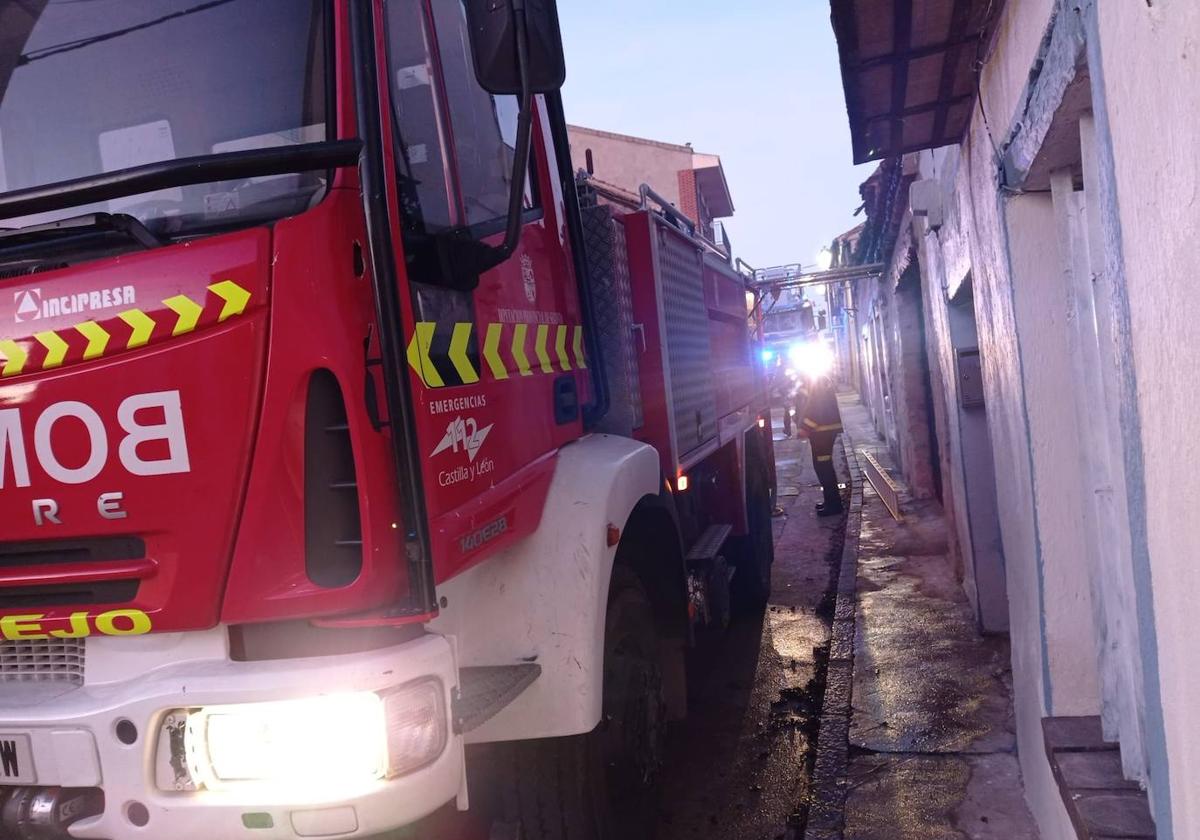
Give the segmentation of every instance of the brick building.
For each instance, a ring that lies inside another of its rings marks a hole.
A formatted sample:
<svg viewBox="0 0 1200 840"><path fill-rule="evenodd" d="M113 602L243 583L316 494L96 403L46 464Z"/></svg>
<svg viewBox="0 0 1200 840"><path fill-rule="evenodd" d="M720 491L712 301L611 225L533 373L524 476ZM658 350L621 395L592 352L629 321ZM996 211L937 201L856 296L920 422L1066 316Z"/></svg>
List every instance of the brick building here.
<svg viewBox="0 0 1200 840"><path fill-rule="evenodd" d="M700 234L711 241L728 249L715 221L734 214L734 206L719 155L696 153L690 145L679 145L577 126L568 126L572 162L577 170L584 170L602 185L614 188L616 193L637 200L641 184L647 184L698 225Z"/></svg>

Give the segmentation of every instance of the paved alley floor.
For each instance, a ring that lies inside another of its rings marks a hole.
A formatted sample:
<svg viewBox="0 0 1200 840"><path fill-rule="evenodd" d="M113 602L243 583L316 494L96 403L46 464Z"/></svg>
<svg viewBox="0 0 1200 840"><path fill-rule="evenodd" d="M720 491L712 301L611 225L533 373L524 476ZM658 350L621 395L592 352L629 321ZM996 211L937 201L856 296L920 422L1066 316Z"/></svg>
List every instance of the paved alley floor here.
<svg viewBox="0 0 1200 840"><path fill-rule="evenodd" d="M864 481L858 546L853 661L846 764L838 782L845 794L841 831L811 824L808 840L842 837L846 840L1035 840L1038 834L1024 803L1016 753L1011 704L1010 661L1006 637L979 635L947 550L944 519L936 501L916 501L901 492L902 523L894 520L873 488ZM879 442L865 410L855 397L842 395L847 450L868 450L898 480L897 470L885 446Z"/></svg>
<svg viewBox="0 0 1200 840"><path fill-rule="evenodd" d="M819 520L813 507L822 499L806 441L783 437L781 425L774 429L780 513L774 520L776 544L770 605L764 616L736 620L724 637L699 646L689 662L689 718L673 727L664 772L658 840L769 840L792 835L800 827L802 804L807 800L811 749L823 691L823 668L818 666L828 646L832 588L842 551L845 516ZM849 472L839 447L836 466L843 481Z"/></svg>

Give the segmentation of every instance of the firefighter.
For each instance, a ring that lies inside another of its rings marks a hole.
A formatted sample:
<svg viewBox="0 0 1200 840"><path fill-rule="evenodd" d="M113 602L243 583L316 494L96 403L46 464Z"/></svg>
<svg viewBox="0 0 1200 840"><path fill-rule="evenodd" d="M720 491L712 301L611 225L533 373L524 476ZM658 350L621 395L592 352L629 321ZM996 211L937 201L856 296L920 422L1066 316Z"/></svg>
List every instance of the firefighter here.
<svg viewBox="0 0 1200 840"><path fill-rule="evenodd" d="M836 385L828 374L824 373L804 378L798 402L803 408L799 415L798 429L809 440L814 470L822 486L824 499L816 505L818 516L834 516L844 512L833 460L833 451L837 436L843 429L836 396Z"/></svg>

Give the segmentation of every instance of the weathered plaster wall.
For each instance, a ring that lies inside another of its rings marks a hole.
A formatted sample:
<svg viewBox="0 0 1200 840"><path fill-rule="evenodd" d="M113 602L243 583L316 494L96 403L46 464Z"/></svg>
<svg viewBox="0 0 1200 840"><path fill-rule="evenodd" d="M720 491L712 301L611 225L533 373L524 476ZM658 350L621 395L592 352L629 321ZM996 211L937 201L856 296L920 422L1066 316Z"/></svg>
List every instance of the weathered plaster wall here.
<svg viewBox="0 0 1200 840"><path fill-rule="evenodd" d="M963 148L973 150L973 156L980 164L993 155L992 141L1001 142L1022 104L1023 95L1056 0L1020 0L1005 4L991 51L981 73L980 88L992 135L989 141L980 109L976 107L969 132L972 143ZM945 264L948 295L952 298L972 265L970 249L966 238L951 238L942 242ZM974 226L972 194L965 190L948 191L946 208L948 225L953 229L965 229ZM954 154L944 158L943 165L957 168L960 159L956 149ZM995 194L989 187L978 196L985 201ZM939 155L951 150L938 150Z"/></svg>
<svg viewBox="0 0 1200 840"><path fill-rule="evenodd" d="M1030 194L1008 198L1006 211L1011 261L1011 280L1022 354L1033 363L1024 365L1024 381L1027 400L1043 570L1045 620L1050 671L1049 713L1056 715L1099 715L1099 690L1089 577L1090 571L1081 495L1080 443L1072 391L1076 387L1068 344L1067 301L1060 278L1065 258L1060 252L1052 200L1047 194Z"/></svg>
<svg viewBox="0 0 1200 840"><path fill-rule="evenodd" d="M1189 526L1200 499L1200 438L1197 434L1195 370L1200 370L1200 303L1192 291L1197 245L1197 198L1200 194L1200 5L1179 0L1120 2L1091 0L1009 0L981 81L981 101L961 147L921 154L921 176L944 184L945 222L936 232L917 224L930 354L947 502L964 557L977 551L968 528L972 499L953 463L968 461L954 375L955 310L946 306L970 276L978 331L1008 590L1018 744L1029 803L1045 838L1074 836L1043 754L1040 721L1047 714L1084 714L1098 711L1095 647L1081 474L1087 467L1072 396L1081 386L1071 365L1069 310L1063 288L1053 205L1048 195L1015 195L1001 186L1003 145L1014 135L1020 147L1005 177L1026 169L1055 112L1054 86L1070 79L1074 51L1086 50L1096 117L1095 143L1083 149L1088 212L1101 217L1092 224L1099 262L1093 262L1103 357L1116 373L1103 387L1111 395L1121 471L1120 521L1128 541L1127 576L1111 580L1134 604L1127 612L1136 623L1124 656L1135 665L1124 684L1135 696L1130 755L1139 766L1143 745L1149 766L1149 787L1160 838L1200 836L1200 665L1190 616L1200 584L1200 530ZM976 563L963 584L979 605L981 583ZM1045 39L1054 9L1059 9L1053 44ZM1129 708L1122 711L1123 753ZM1043 44L1051 44L1045 64L1039 57Z"/></svg>
<svg viewBox="0 0 1200 840"><path fill-rule="evenodd" d="M1200 591L1200 529L1194 525L1200 504L1200 443L1196 373L1200 368L1200 301L1195 294L1200 186L1200 5L1186 0L1155 0L1151 3L1097 3L1099 41L1090 55L1100 57L1106 114L1097 113L1098 130L1106 120L1114 168L1118 223L1127 311L1127 333L1117 339L1132 350L1133 367L1124 383L1136 397L1136 410L1122 413L1122 433L1135 444L1126 461L1144 476L1144 495L1130 488L1131 528L1144 527L1149 566L1135 562L1134 571L1152 596L1153 628L1142 626L1143 636L1153 630L1158 646L1143 656L1147 687L1148 739L1152 773L1155 759L1155 688L1160 691L1174 837L1200 837L1200 662L1195 633L1196 596Z"/></svg>
<svg viewBox="0 0 1200 840"><path fill-rule="evenodd" d="M997 509L1004 548L1014 675L1014 702L1020 759L1030 808L1045 837L1067 837L1069 822L1044 754L1040 720L1048 711L1050 689L1040 532L1035 514L1036 500L1029 443L1026 398L1022 376L1025 361L1020 352L1008 267L1008 247L1001 214L1003 199L998 195L997 167L991 143L980 119L973 123L955 188L970 208L969 250L973 272L977 322L983 355L983 375L996 478Z"/></svg>
<svg viewBox="0 0 1200 840"><path fill-rule="evenodd" d="M984 94L986 109L999 142L1015 120L1019 118L1030 73L1038 54L1057 0L1019 0L1006 3L996 34L994 50L983 70L981 86Z"/></svg>
<svg viewBox="0 0 1200 840"><path fill-rule="evenodd" d="M917 250L917 261L920 272L926 324L926 355L930 374L931 398L936 447L933 457L938 457L942 484L941 505L948 524L948 555L977 615L977 599L973 574L970 535L966 528L966 516L958 513L964 504L961 476L957 473L959 462L954 455L958 426L950 414L954 404L950 399L954 372L944 368L939 335L944 335L944 309L940 304L941 284L929 282L926 278L940 276L940 267L929 268L929 261L938 259L940 255L936 247L926 245L931 239L936 245L936 239L926 231L923 220L914 220L914 243Z"/></svg>
<svg viewBox="0 0 1200 840"><path fill-rule="evenodd" d="M962 306L950 306L944 293L945 280L939 236L919 222L918 227L919 254L925 303L928 356L932 373L934 413L936 419L943 480L943 505L951 527L962 583L981 629L991 632L1008 630L1008 605L995 504L995 491L991 468L991 444L986 432L986 416L983 409L965 410L961 407L955 357L955 346L977 346L973 313L962 311ZM922 160L922 176L933 177L933 155Z"/></svg>
<svg viewBox="0 0 1200 840"><path fill-rule="evenodd" d="M870 278L856 282L855 298L858 311L856 316L860 357L863 363L861 374L860 391L879 437L892 447L895 435L890 432L889 413L890 409L889 356L884 338L889 332L889 306L878 279Z"/></svg>
<svg viewBox="0 0 1200 840"><path fill-rule="evenodd" d="M934 390L945 496L954 502L946 509L962 553L963 583L981 629L987 632L1006 632L1010 625L1004 555L997 512L996 487L986 407L962 408L959 390L956 349L979 347L970 281L970 240L968 234L973 214L968 195L960 197L955 191L961 160L960 149L949 147L921 154L919 177L942 184L943 206L948 215L945 225L935 232L923 222L919 225L920 257L924 288L928 354L932 368L939 371L941 385ZM957 302L950 302L951 288Z"/></svg>
<svg viewBox="0 0 1200 840"><path fill-rule="evenodd" d="M935 241L945 272L946 293L952 297L970 271L983 364L984 388L994 461L997 511L1001 527L1009 608L1014 674L1014 705L1020 758L1028 802L1045 838L1074 836L1044 755L1040 722L1049 705L1051 663L1047 654L1041 538L1036 515L1036 496L1023 373L1029 361L1022 357L1008 265L1009 247L1004 225L1004 201L999 189L999 165L994 144L1002 140L1018 107L1052 12L1053 0L1015 0L1006 6L995 45L981 78L982 104L990 120L991 135L978 107L961 149L925 156L926 165L947 187L946 220ZM943 369L947 368L948 334L936 338Z"/></svg>
<svg viewBox="0 0 1200 840"><path fill-rule="evenodd" d="M967 506L964 524L968 529L971 542L972 570L977 591L977 620L982 631L1003 632L1009 629L1009 608L1002 540L997 509L995 473L986 406L963 406L956 362L953 404L958 432L958 447L956 458ZM958 298L946 306L950 341L953 351L979 347L973 294L965 294L961 285Z"/></svg>
<svg viewBox="0 0 1200 840"><path fill-rule="evenodd" d="M896 431L902 471L910 491L916 499L932 498L935 492L932 465L933 454L926 391L927 364L924 343L923 311L919 272L915 265L907 269L893 295L895 312L892 356L894 367Z"/></svg>
<svg viewBox="0 0 1200 840"><path fill-rule="evenodd" d="M882 277L858 281L856 299L869 327L867 344L874 354L873 363L860 383L861 391L877 431L886 442L912 495L919 499L931 498L935 494L932 466L933 452L925 380L927 369L923 335L920 279L916 266L907 267L907 258L894 255L892 267Z"/></svg>

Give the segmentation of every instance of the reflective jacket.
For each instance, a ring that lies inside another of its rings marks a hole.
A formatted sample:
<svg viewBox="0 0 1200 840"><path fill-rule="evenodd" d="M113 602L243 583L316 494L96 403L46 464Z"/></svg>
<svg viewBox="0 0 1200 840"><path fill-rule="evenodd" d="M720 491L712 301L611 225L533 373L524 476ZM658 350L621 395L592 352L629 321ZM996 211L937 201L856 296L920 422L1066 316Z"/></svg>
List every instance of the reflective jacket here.
<svg viewBox="0 0 1200 840"><path fill-rule="evenodd" d="M809 382L802 383L798 403L803 406L801 413L801 425L807 433L837 433L843 430L836 394L836 387L830 376L822 375Z"/></svg>

